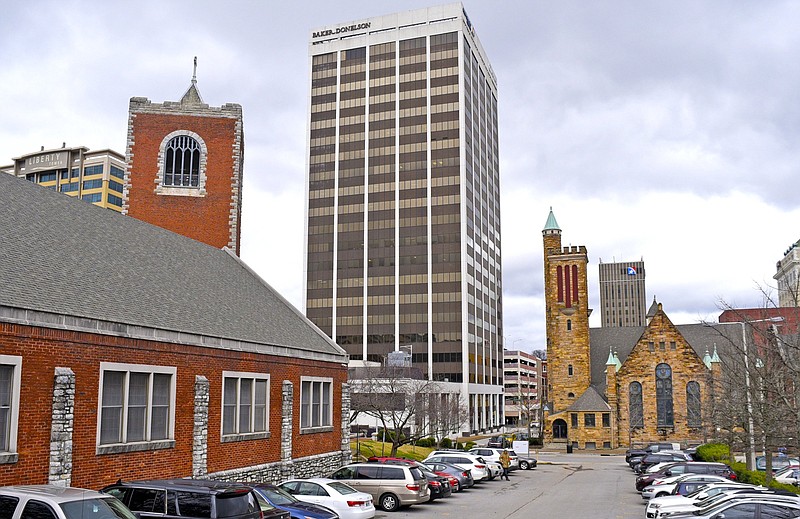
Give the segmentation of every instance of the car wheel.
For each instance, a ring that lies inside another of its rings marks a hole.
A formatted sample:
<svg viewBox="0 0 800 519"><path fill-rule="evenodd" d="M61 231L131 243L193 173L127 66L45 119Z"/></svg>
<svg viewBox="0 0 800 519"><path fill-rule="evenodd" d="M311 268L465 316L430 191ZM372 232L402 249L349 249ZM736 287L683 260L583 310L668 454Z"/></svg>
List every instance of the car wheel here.
<svg viewBox="0 0 800 519"><path fill-rule="evenodd" d="M667 496L671 494L669 494L665 492L661 492L655 495L656 498L661 497Z"/></svg>
<svg viewBox="0 0 800 519"><path fill-rule="evenodd" d="M381 507L384 511L391 512L397 511L400 507L400 502L398 498L394 494L388 493L381 496L379 502Z"/></svg>
<svg viewBox="0 0 800 519"><path fill-rule="evenodd" d="M455 486L453 488L453 492L460 492L462 488L460 482L456 482Z"/></svg>
<svg viewBox="0 0 800 519"><path fill-rule="evenodd" d="M494 474L490 469L488 479L490 481L494 480L496 476Z"/></svg>
<svg viewBox="0 0 800 519"><path fill-rule="evenodd" d="M524 470L528 470L530 467L529 468L529 463L526 461L520 461L520 468Z"/></svg>

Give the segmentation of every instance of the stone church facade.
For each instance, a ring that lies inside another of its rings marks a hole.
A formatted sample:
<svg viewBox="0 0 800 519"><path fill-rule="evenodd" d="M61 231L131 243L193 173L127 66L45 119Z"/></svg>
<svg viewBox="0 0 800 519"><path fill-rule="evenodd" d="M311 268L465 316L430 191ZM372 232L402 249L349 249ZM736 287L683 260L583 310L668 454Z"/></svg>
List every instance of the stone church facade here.
<svg viewBox="0 0 800 519"><path fill-rule="evenodd" d="M705 325L673 325L660 303L654 301L648 313L646 326L589 329L589 291L587 278L588 254L585 246L561 246L561 231L551 210L543 232L549 400L544 432L546 441L567 444L576 449L609 449L649 442L673 442L686 445L703 443L711 432L709 424L714 397L714 381L719 378L721 365L715 346L724 332Z"/></svg>

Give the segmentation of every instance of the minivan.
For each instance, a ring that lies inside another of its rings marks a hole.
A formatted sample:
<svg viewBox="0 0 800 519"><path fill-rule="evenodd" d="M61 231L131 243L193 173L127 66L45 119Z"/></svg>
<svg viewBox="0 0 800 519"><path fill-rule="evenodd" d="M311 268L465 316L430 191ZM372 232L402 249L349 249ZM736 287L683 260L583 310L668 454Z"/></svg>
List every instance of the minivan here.
<svg viewBox="0 0 800 519"><path fill-rule="evenodd" d="M248 486L242 484L210 480L167 479L163 480L125 481L119 480L114 484L105 487L100 491L117 498L142 519L269 519L290 519L290 514L271 505Z"/></svg>
<svg viewBox="0 0 800 519"><path fill-rule="evenodd" d="M426 477L418 467L407 465L375 463L353 463L340 468L329 476L332 479L339 480L362 492L371 494L375 503L382 509L389 512L397 511L400 507L427 502L431 498Z"/></svg>

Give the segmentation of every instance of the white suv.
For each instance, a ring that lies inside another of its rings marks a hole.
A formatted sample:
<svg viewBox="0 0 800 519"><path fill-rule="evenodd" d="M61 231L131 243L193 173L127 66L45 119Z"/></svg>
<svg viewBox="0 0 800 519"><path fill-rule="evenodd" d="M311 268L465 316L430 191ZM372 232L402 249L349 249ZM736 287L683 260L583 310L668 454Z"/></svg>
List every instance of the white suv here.
<svg viewBox="0 0 800 519"><path fill-rule="evenodd" d="M491 474L486 462L483 458L467 452L451 451L433 451L422 463L430 462L435 463L448 463L457 465L466 469L470 469L475 482L479 481L493 479L494 475Z"/></svg>
<svg viewBox="0 0 800 519"><path fill-rule="evenodd" d="M16 486L0 487L0 517L7 519L18 519L22 517L35 517L41 519L136 519L136 516L115 497L90 490L67 487L59 487L51 485L32 485L28 486Z"/></svg>
<svg viewBox="0 0 800 519"><path fill-rule="evenodd" d="M499 462L500 456L504 449L500 448L476 447L469 450L470 453L479 456L488 461ZM517 470L519 467L519 460L517 455L512 449L507 449L510 457L510 465L509 470Z"/></svg>

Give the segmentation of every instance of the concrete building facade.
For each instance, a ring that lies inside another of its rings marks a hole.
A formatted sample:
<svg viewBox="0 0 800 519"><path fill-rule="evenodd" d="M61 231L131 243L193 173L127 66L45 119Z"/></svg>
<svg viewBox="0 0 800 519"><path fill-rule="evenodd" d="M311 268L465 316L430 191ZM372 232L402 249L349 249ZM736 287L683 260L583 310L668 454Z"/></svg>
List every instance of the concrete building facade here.
<svg viewBox="0 0 800 519"><path fill-rule="evenodd" d="M90 151L87 147L66 147L65 143L61 148L45 150L43 146L39 152L29 153L13 159L13 164L0 168L0 172L10 174L96 205L120 212L122 207L123 186L126 166L124 155L110 149Z"/></svg>
<svg viewBox="0 0 800 519"><path fill-rule="evenodd" d="M785 253L783 258L777 262L776 268L777 272L773 277L777 282L778 294L779 299L778 304L781 307L795 307L800 306L800 241L793 243Z"/></svg>
<svg viewBox="0 0 800 519"><path fill-rule="evenodd" d="M486 430L502 426L502 295L496 79L472 25L460 3L332 25L311 32L309 48L310 76L305 271L305 300L307 316L357 360L383 362L389 352L405 350L427 379L460 384L471 415L464 431Z"/></svg>
<svg viewBox="0 0 800 519"><path fill-rule="evenodd" d="M531 353L517 350L504 350L504 400L505 424L510 427L520 427L524 429L530 425L534 430L534 434L538 434L544 405L546 401L545 370L546 361L539 358Z"/></svg>
<svg viewBox="0 0 800 519"><path fill-rule="evenodd" d="M601 327L641 326L645 325L647 303L645 282L646 276L644 261L640 261L607 263L599 262L599 285L601 320Z"/></svg>

